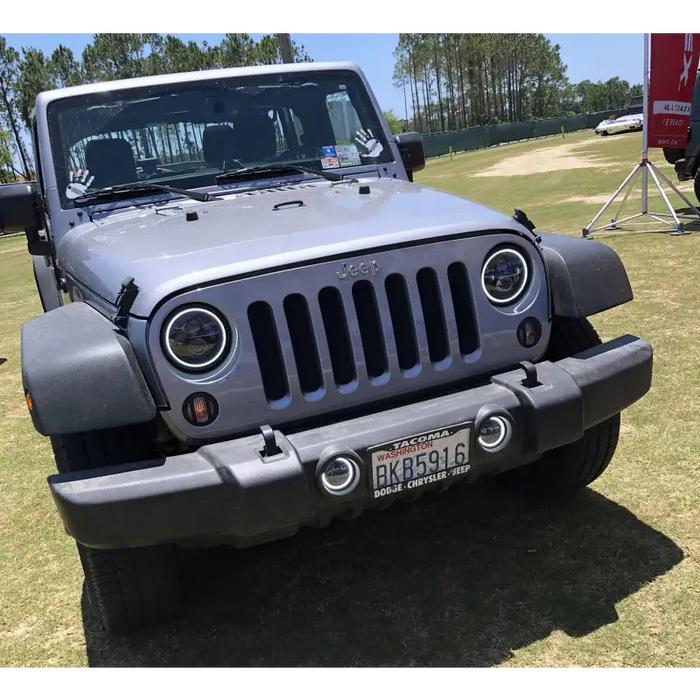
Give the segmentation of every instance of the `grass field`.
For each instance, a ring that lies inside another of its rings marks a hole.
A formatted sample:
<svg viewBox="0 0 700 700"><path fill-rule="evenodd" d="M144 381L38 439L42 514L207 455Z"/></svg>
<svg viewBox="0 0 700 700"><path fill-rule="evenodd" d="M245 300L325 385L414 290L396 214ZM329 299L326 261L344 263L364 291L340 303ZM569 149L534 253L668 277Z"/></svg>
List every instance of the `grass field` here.
<svg viewBox="0 0 700 700"><path fill-rule="evenodd" d="M54 468L48 442L34 432L23 401L20 374L20 327L40 310L24 239L0 240L0 406L0 665L7 666L248 666L253 665L700 666L700 402L700 292L691 271L700 254L700 237L646 233L604 238L621 255L631 278L636 300L592 319L604 340L629 331L651 341L655 349L655 376L650 394L623 414L620 444L610 468L598 482L568 503L532 507L488 485L457 488L435 497L244 552L209 551L196 554L186 565L187 603L182 622L123 641L111 641L98 630L86 604L75 545L64 533L44 479ZM431 162L417 180L512 213L514 206L524 209L540 230L577 235L633 167L642 141L639 133L601 139L585 133L502 147ZM659 152L651 151L656 163L672 174ZM567 169L554 170L566 158Z"/></svg>

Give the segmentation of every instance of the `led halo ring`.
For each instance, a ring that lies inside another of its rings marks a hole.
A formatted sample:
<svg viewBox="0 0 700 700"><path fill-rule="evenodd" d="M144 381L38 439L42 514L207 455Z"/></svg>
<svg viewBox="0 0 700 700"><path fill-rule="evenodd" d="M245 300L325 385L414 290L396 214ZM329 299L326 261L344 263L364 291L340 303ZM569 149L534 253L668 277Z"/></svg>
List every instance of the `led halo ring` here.
<svg viewBox="0 0 700 700"><path fill-rule="evenodd" d="M317 477L319 484L326 494L334 496L343 496L352 492L357 486L361 476L359 463L350 455L342 454L336 454L324 460L319 465L317 469ZM347 480L338 487L329 483L325 474L325 468L332 462L341 461L346 463L350 469L350 474Z"/></svg>
<svg viewBox="0 0 700 700"><path fill-rule="evenodd" d="M227 350L229 343L229 333L225 321L213 311L201 306L188 306L175 313L167 323L163 332L163 346L165 351L172 363L181 368L194 371L202 370L207 368L218 362ZM170 333L175 322L183 315L191 312L198 312L206 315L214 319L221 328L223 341L219 350L214 357L201 364L194 364L184 361L175 354L169 344Z"/></svg>
<svg viewBox="0 0 700 700"><path fill-rule="evenodd" d="M484 292L490 302L496 305L505 305L513 302L522 295L527 286L529 278L529 267L528 262L524 255L514 248L500 248L491 253L487 258L482 266L481 279L481 285ZM518 257L524 265L524 279L520 288L517 292L506 299L497 299L490 294L486 288L484 277L485 271L489 263L494 257L505 253L510 253Z"/></svg>
<svg viewBox="0 0 700 700"><path fill-rule="evenodd" d="M489 452L496 452L500 451L506 447L510 441L512 433L512 427L511 423L505 416L497 414L486 415L479 425L479 431L485 423L491 420L496 421L500 426L502 430L501 439L497 442L491 445L484 444L481 440L481 437L477 431L477 441L482 450Z"/></svg>

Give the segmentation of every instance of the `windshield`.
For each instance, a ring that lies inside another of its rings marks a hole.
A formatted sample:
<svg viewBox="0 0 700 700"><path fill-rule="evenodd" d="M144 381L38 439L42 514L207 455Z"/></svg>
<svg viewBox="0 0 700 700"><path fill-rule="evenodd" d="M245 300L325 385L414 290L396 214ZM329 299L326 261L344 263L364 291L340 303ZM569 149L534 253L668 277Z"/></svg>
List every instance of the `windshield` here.
<svg viewBox="0 0 700 700"><path fill-rule="evenodd" d="M390 162L393 158L380 125L378 116L359 77L351 71L321 71L296 74L272 74L143 87L85 95L56 101L50 105L48 114L54 164L63 208L74 206L73 200L98 189L137 183L161 183L186 188L214 185L218 174L243 167L285 163L303 163L313 168L339 171L345 168Z"/></svg>

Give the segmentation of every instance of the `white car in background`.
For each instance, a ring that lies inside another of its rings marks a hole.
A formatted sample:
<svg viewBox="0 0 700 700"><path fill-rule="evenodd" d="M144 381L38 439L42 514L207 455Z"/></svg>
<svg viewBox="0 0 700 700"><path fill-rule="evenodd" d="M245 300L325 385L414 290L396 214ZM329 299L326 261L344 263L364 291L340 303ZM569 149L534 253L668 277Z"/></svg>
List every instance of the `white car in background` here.
<svg viewBox="0 0 700 700"><path fill-rule="evenodd" d="M643 113L640 113L623 116L618 118L612 118L601 121L595 129L595 134L605 136L616 133L641 130L643 127Z"/></svg>

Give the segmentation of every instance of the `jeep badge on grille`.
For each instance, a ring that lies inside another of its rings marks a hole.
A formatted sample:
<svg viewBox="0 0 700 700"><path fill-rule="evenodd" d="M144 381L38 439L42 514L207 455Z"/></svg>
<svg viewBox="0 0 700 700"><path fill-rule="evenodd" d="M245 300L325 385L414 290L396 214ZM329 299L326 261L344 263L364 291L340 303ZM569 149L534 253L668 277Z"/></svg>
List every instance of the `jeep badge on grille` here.
<svg viewBox="0 0 700 700"><path fill-rule="evenodd" d="M345 279L348 277L356 277L359 275L370 275L374 276L380 272L381 266L377 260L370 260L372 261L363 262L358 265L349 265L344 262L341 264L341 268L337 271L337 276L341 279Z"/></svg>

